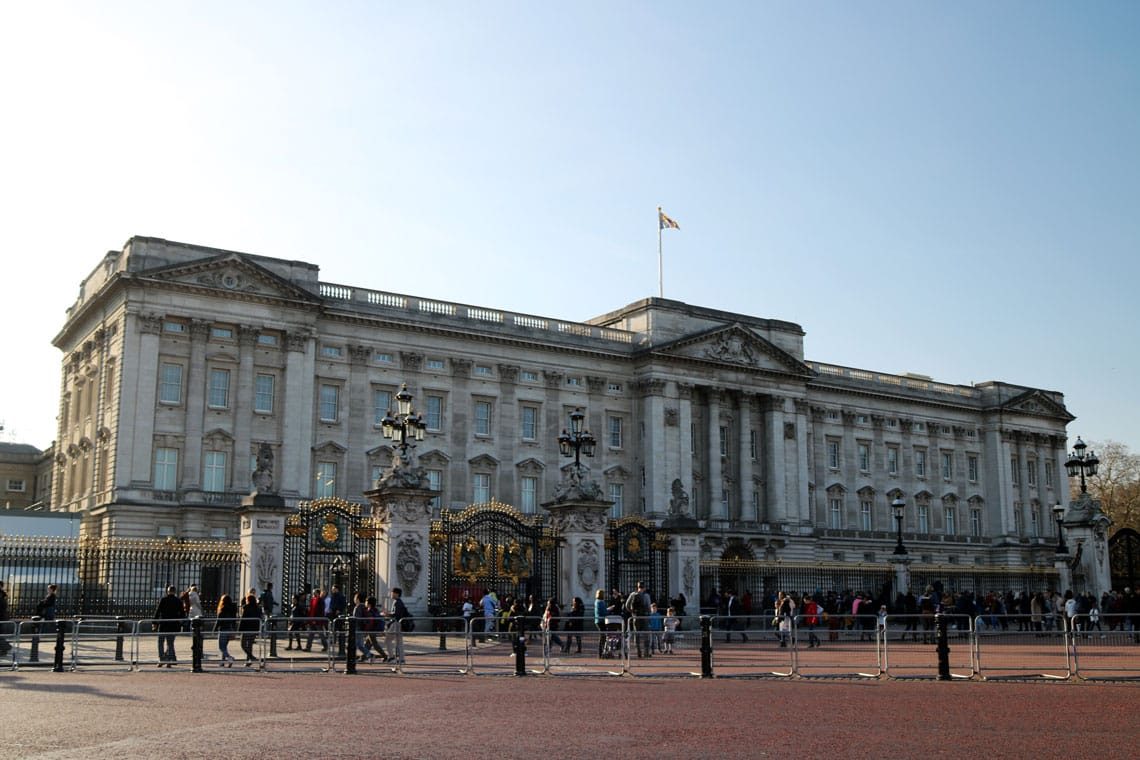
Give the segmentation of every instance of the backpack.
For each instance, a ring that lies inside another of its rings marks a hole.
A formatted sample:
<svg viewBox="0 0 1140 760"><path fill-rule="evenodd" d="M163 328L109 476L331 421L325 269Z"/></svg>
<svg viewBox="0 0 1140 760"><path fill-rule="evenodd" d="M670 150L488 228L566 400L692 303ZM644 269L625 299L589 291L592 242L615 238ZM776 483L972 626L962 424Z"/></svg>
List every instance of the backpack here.
<svg viewBox="0 0 1140 760"><path fill-rule="evenodd" d="M625 607L626 611L637 617L641 617L646 616L649 612L649 606L646 601L647 593L643 592L639 593L635 591L628 597Z"/></svg>

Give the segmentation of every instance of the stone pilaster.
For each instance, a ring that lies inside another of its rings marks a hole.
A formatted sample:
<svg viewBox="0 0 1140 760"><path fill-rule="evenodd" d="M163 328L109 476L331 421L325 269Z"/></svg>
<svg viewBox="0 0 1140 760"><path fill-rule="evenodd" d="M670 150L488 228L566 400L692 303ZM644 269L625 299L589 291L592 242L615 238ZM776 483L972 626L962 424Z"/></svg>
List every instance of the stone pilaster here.
<svg viewBox="0 0 1140 760"><path fill-rule="evenodd" d="M256 494L244 498L239 512L240 524L240 539L242 552L241 579L238 591L242 594L256 588L259 594L268 584L272 582L279 604L296 589L282 589L285 520L289 511L281 497L275 494Z"/></svg>

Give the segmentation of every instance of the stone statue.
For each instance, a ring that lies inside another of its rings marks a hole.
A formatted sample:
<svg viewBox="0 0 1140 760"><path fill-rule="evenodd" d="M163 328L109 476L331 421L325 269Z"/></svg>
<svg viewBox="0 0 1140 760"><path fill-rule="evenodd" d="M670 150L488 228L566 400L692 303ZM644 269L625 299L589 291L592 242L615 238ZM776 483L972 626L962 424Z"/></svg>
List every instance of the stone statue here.
<svg viewBox="0 0 1140 760"><path fill-rule="evenodd" d="M271 445L267 443L259 443L256 469L252 472L251 480L253 487L253 493L258 495L267 494L276 494L277 492L274 486L273 470L274 456Z"/></svg>
<svg viewBox="0 0 1140 760"><path fill-rule="evenodd" d="M428 483L427 472L425 468L412 465L410 459L406 461L397 454L393 459L391 468L378 479L375 484L375 488L392 488L415 489L427 487Z"/></svg>
<svg viewBox="0 0 1140 760"><path fill-rule="evenodd" d="M672 497L669 503L669 515L674 516L689 517L689 498L685 491L681 480L678 478L672 482Z"/></svg>
<svg viewBox="0 0 1140 760"><path fill-rule="evenodd" d="M568 468L566 478L556 485L554 493L554 501L559 503L567 501L597 501L602 500L602 488L592 479L582 477L579 467Z"/></svg>

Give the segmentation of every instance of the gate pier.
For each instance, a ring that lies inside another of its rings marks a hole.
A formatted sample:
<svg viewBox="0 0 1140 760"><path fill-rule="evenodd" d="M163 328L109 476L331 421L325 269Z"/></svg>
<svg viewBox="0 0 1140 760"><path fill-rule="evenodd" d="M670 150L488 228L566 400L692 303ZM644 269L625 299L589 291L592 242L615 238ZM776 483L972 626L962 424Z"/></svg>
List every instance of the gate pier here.
<svg viewBox="0 0 1140 760"><path fill-rule="evenodd" d="M598 500L570 500L542 504L551 513L549 524L562 540L558 547L560 572L557 581L557 598L565 605L577 595L583 599L588 610L592 609L592 600L597 589L608 591L604 557L605 535L608 514L613 502Z"/></svg>
<svg viewBox="0 0 1140 760"><path fill-rule="evenodd" d="M380 484L380 487L363 493L371 503L374 523L383 533L385 540L376 542L375 572L377 579L377 597L383 600L393 586L401 588L403 601L413 617L429 616L428 568L430 561L429 535L432 514L431 501L441 493L426 487L402 487Z"/></svg>

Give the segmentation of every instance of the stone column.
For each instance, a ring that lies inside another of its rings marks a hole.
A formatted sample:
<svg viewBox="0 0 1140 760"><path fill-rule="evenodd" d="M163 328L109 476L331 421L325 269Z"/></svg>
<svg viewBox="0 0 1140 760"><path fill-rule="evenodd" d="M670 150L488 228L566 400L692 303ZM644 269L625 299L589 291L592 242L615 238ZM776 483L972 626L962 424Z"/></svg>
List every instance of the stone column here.
<svg viewBox="0 0 1140 760"><path fill-rule="evenodd" d="M691 491L694 489L693 474L692 419L692 397L693 385L685 383L677 383L678 401L679 405L678 414L679 464L678 475L684 487Z"/></svg>
<svg viewBox="0 0 1140 760"><path fill-rule="evenodd" d="M717 388L707 388L708 406L707 435L708 457L708 479L709 519L727 521L728 515L722 492L724 487L720 446L720 405L723 392Z"/></svg>
<svg viewBox="0 0 1140 760"><path fill-rule="evenodd" d="M373 420L371 390L368 374L368 365L372 352L371 348L359 345L348 345L350 360L350 374L347 382L348 408L349 412L346 422L348 455L344 467L349 491L355 491L359 484L366 484L371 487L370 475L367 471L367 458L355 454L370 449L381 436L373 434Z"/></svg>
<svg viewBox="0 0 1140 760"><path fill-rule="evenodd" d="M785 476L786 462L784 417L784 399L777 397L770 397L767 404L764 427L767 435L767 446L764 454L766 462L765 470L768 475L766 514L766 521L774 526L787 521L786 482Z"/></svg>
<svg viewBox="0 0 1140 760"><path fill-rule="evenodd" d="M202 439L207 389L206 343L209 332L209 324L203 321L195 320L189 325L190 339L190 356L186 382L184 389L186 415L185 438L182 466L182 487L189 490L197 490L201 483L201 475Z"/></svg>
<svg viewBox="0 0 1140 760"><path fill-rule="evenodd" d="M739 518L742 522L753 523L757 522L756 506L753 500L753 493L755 486L753 479L752 440L752 418L751 411L753 395L741 392L739 399L738 431L739 451L739 478L738 482Z"/></svg>
<svg viewBox="0 0 1140 760"><path fill-rule="evenodd" d="M558 548L560 575L558 579L558 598L567 605L573 597L578 596L583 599L589 615L596 590L607 588L604 542L605 527L612 502L601 500L569 500L562 502L548 502L541 505L550 512L549 526L559 535L561 542Z"/></svg>
<svg viewBox="0 0 1140 760"><path fill-rule="evenodd" d="M285 336L286 355L284 404L282 408L283 425L282 448L282 468L281 492L310 496L312 492L311 472L314 416L313 398L314 392L314 380L313 353L309 350L313 339L307 334L291 333Z"/></svg>
<svg viewBox="0 0 1140 760"><path fill-rule="evenodd" d="M130 459L129 478L125 484L116 477L116 486L131 483L152 483L152 469L154 421L156 416L160 345L161 318L150 316L136 316L133 329L123 338L125 347L137 336L137 351L124 348L120 378L122 388L121 419L134 421L128 450L119 452L118 456ZM57 488L52 500L58 505L63 489ZM61 426L66 426L66 420L62 420Z"/></svg>
<svg viewBox="0 0 1140 760"><path fill-rule="evenodd" d="M669 565L669 587L675 597L679 592L685 596L687 617L699 614L700 580L700 561L699 528L695 523L690 526L677 525L668 528L670 544Z"/></svg>
<svg viewBox="0 0 1140 760"><path fill-rule="evenodd" d="M647 515L658 516L664 513L668 502L668 490L670 481L667 460L665 417L666 400L664 396L666 381L656 378L647 378L638 383L638 391L642 396L643 419L645 427L645 436L641 444L642 452L642 463L645 473L644 488L639 487L645 502ZM626 508L626 514L635 514L641 510Z"/></svg>
<svg viewBox="0 0 1140 760"><path fill-rule="evenodd" d="M239 512L241 536L242 561L239 594L243 594L252 589L262 592L268 583L272 583L278 603L282 604L295 589L282 589L282 580L285 520L289 511L281 497L275 494L255 494L244 498Z"/></svg>
<svg viewBox="0 0 1140 760"><path fill-rule="evenodd" d="M232 471L232 488L237 491L246 491L249 487L249 462L252 451L251 444L252 411L254 398L254 353L256 349L257 331L246 326L239 326L237 331L239 348L239 365L234 387L233 402L234 437Z"/></svg>
<svg viewBox="0 0 1140 760"><path fill-rule="evenodd" d="M431 501L442 492L423 487L407 487L387 485L382 478L380 487L364 492L371 504L374 519L386 538L376 543L377 599L385 598L393 587L401 588L403 601L413 616L427 617L429 596L428 577L430 557L429 535L431 519Z"/></svg>
<svg viewBox="0 0 1140 760"><path fill-rule="evenodd" d="M1094 499L1087 493L1081 493L1067 508L1062 525L1070 555L1058 555L1058 565L1063 558L1068 560L1067 565L1071 572L1067 585L1058 589L1061 593L1077 584L1077 589L1093 593L1098 598L1112 587L1107 540L1107 532L1111 521L1103 511L1099 500Z"/></svg>

